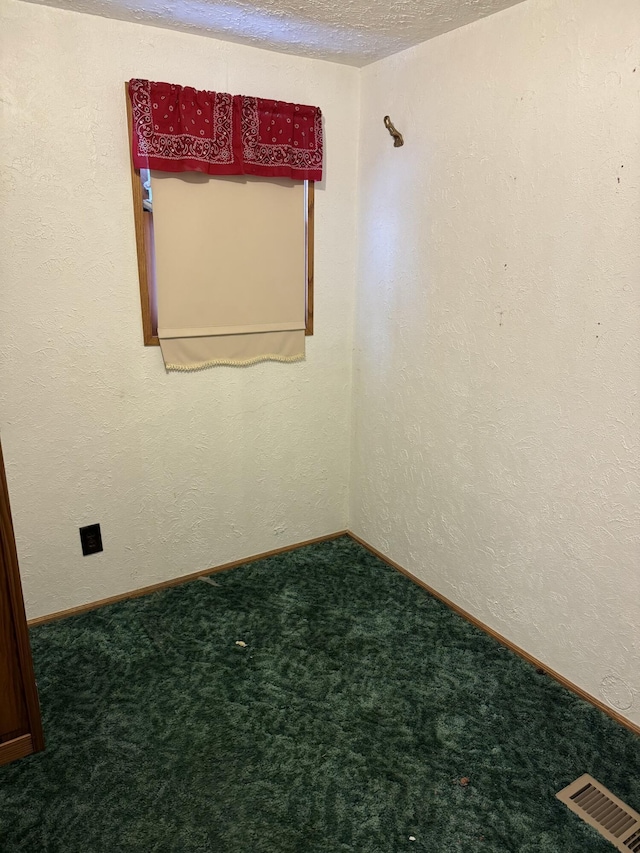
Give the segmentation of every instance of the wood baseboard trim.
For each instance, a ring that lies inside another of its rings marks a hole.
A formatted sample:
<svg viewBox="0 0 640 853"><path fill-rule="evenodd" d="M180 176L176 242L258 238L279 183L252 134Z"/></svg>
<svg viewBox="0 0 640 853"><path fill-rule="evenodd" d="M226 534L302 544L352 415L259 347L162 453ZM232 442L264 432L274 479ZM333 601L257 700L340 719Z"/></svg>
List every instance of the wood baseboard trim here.
<svg viewBox="0 0 640 853"><path fill-rule="evenodd" d="M333 533L318 537L250 556L214 567L201 570L151 585L68 609L59 611L29 620L27 624L30 628L56 621L70 616L79 615L118 602L139 597L196 580L201 577L226 571L242 565L293 551L306 546L332 540L348 534L343 530Z"/></svg>
<svg viewBox="0 0 640 853"><path fill-rule="evenodd" d="M1 744L0 745L0 766L7 764L13 761L31 754L35 751L31 734L26 734Z"/></svg>
<svg viewBox="0 0 640 853"><path fill-rule="evenodd" d="M107 605L149 594L196 580L200 577L223 572L248 563L290 552L306 546L331 540L347 535L389 566L409 579L463 618L480 629L536 668L540 669L567 689L605 713L615 721L640 737L640 727L554 670L463 609L351 531L344 530L268 551L182 576L72 608L28 620L29 627L34 627L97 609ZM0 765L34 752L30 734L0 745ZM13 756L5 759L5 755Z"/></svg>
<svg viewBox="0 0 640 853"><path fill-rule="evenodd" d="M369 544L351 531L347 531L347 535L365 548L372 554L419 586L431 595L469 622L480 629L536 668L541 669L549 676L580 698L602 711L621 725L640 737L640 727L630 721L622 715L579 687L557 672L551 669L544 663L513 643L444 596L397 563Z"/></svg>

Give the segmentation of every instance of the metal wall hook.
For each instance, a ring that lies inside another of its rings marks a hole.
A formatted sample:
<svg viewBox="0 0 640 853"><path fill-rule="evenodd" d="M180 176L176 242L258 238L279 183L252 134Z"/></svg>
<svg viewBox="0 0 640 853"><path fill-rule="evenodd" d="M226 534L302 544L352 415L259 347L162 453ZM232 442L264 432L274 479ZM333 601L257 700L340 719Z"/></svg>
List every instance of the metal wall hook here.
<svg viewBox="0 0 640 853"><path fill-rule="evenodd" d="M388 129L390 134L394 140L394 147L399 147L404 144L404 140L402 135L395 127L391 121L388 115L384 117L384 126Z"/></svg>

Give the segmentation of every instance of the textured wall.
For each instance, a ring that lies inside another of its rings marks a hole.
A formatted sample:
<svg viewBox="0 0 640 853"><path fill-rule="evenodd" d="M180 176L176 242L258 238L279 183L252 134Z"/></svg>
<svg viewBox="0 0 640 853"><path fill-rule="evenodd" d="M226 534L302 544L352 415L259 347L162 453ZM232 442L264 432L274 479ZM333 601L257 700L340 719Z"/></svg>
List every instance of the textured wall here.
<svg viewBox="0 0 640 853"><path fill-rule="evenodd" d="M640 724L640 454L638 411L640 360L640 6L636 0L532 0L362 70L360 178L360 262L355 362L352 529L468 611ZM381 122L387 112L405 137L405 148L395 149Z"/></svg>
<svg viewBox="0 0 640 853"><path fill-rule="evenodd" d="M354 69L157 29L7 0L2 4L0 83L3 95L0 154L3 171L0 270L0 424L28 613L33 617L344 528L347 522L350 365L355 245L356 134L344 132L357 121L358 77ZM307 341L307 360L301 364L264 364L248 368L218 368L188 375L165 373L159 349L142 347L123 82L135 76L316 104L324 110L327 151L325 179L316 189L316 335ZM104 554L82 558L77 527L92 522L102 523Z"/></svg>

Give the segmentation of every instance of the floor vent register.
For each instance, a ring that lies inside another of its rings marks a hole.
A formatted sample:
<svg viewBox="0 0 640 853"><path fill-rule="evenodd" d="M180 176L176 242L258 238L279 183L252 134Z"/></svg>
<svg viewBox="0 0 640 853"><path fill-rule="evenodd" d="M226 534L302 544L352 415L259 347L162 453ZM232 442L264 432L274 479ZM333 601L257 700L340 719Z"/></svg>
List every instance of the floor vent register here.
<svg viewBox="0 0 640 853"><path fill-rule="evenodd" d="M556 797L624 853L640 853L640 814L630 808L591 776L584 774L558 793Z"/></svg>

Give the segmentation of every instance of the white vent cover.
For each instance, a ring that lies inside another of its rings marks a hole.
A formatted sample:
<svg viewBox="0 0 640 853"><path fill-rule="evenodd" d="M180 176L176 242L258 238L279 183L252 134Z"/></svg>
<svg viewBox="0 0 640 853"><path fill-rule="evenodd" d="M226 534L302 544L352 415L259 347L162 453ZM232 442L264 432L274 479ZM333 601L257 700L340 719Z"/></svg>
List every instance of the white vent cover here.
<svg viewBox="0 0 640 853"><path fill-rule="evenodd" d="M629 807L588 774L584 774L557 794L557 798L624 853L640 853L640 814Z"/></svg>

